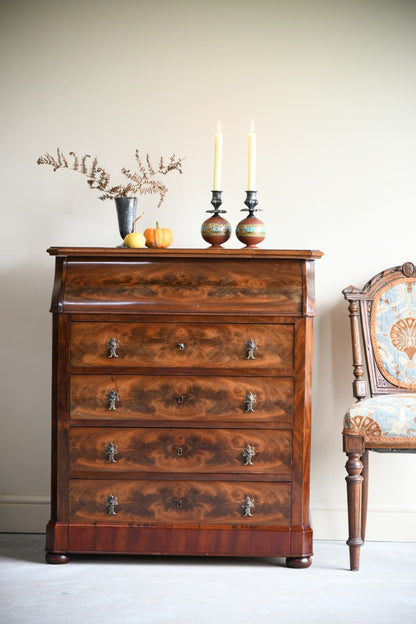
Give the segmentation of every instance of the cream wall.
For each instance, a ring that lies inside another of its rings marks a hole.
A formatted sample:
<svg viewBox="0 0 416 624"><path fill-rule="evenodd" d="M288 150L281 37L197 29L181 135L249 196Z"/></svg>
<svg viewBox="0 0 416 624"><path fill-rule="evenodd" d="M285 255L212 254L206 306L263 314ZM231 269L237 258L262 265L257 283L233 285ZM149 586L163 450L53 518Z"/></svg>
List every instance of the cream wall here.
<svg viewBox="0 0 416 624"><path fill-rule="evenodd" d="M213 135L219 119L224 129L223 197L229 220L235 225L240 219L246 185L246 143L250 119L255 118L258 144L258 196L269 232L263 247L322 249L326 254L317 264L317 297L319 317L316 321L311 502L315 538L346 539L345 457L341 448L342 415L352 400L352 374L348 320L341 290L350 283L360 286L378 270L415 259L416 73L416 2L400 0L380 1L269 0L245 1L71 0L3 0L0 8L2 228L1 265L1 342L0 531L43 531L49 514L49 456L51 319L48 311L53 275L53 260L44 252L49 245L112 246L119 243L113 203L101 202L79 174L35 165L39 154L59 148L93 154L116 176L122 166L132 167L135 147L157 158L174 152L184 158L184 175L165 178L170 191L163 207L157 210L155 197L143 200L143 228L157 219L174 230L176 247L205 247L198 231L209 205L212 176ZM413 540L416 517L416 468L414 456L371 456L369 539ZM227 246L239 246L234 237Z"/></svg>

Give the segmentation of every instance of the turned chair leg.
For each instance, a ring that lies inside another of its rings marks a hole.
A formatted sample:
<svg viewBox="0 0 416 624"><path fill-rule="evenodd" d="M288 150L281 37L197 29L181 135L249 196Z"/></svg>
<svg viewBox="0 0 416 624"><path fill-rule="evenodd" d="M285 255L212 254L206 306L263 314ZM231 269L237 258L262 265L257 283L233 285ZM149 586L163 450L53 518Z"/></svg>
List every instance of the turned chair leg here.
<svg viewBox="0 0 416 624"><path fill-rule="evenodd" d="M346 465L348 476L346 477L347 487L348 515L349 535L347 542L349 546L350 558L350 570L359 570L360 556L360 549L363 544L362 533L363 490L362 486L363 480L362 472L363 468L363 464L361 460L362 452L347 452L348 459Z"/></svg>
<svg viewBox="0 0 416 624"><path fill-rule="evenodd" d="M367 519L368 497L368 486L369 464L369 451L365 450L363 454L361 459L363 466L361 474L363 478L362 485L362 499L361 522L361 538L364 544L365 540Z"/></svg>

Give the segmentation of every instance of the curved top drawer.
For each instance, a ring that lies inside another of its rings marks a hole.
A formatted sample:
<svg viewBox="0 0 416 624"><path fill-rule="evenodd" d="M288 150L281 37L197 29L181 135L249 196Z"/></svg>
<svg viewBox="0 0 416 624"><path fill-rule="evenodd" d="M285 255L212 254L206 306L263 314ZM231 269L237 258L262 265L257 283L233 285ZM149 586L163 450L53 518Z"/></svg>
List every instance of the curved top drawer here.
<svg viewBox="0 0 416 624"><path fill-rule="evenodd" d="M265 257L236 256L211 257L207 254L193 257L183 257L179 254L156 257L152 255L130 256L125 259L120 255L112 257L58 257L51 311L82 313L96 312L113 313L121 310L125 313L167 313L220 313L245 314L250 313L299 316L314 314L314 260Z"/></svg>

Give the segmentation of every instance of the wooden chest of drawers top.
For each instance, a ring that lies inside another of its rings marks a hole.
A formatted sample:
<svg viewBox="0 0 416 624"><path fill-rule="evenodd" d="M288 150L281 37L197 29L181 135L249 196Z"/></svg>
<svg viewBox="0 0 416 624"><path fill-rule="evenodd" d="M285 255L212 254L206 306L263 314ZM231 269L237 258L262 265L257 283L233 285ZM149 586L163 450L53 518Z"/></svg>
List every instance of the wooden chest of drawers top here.
<svg viewBox="0 0 416 624"><path fill-rule="evenodd" d="M113 313L122 309L123 313L186 313L209 314L226 313L234 315L248 314L305 316L314 315L315 303L312 298L314 273L312 266L314 259L321 257L322 253L318 251L237 250L190 250L186 249L141 250L94 248L56 248L48 249L50 254L57 257L57 273L51 311L85 313L94 312Z"/></svg>

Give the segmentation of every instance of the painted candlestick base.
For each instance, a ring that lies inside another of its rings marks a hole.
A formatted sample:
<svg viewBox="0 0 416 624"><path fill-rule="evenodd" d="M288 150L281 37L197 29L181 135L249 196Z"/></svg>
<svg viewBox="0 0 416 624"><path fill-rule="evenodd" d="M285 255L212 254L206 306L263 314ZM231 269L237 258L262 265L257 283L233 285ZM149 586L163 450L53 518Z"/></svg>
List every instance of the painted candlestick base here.
<svg viewBox="0 0 416 624"><path fill-rule="evenodd" d="M207 242L211 244L211 247L220 248L222 244L226 242L231 237L231 226L227 220L220 216L220 213L225 213L225 210L219 210L222 203L222 199L221 197L222 191L212 191L212 198L211 203L215 209L208 210L205 212L214 213L201 225L201 237Z"/></svg>
<svg viewBox="0 0 416 624"><path fill-rule="evenodd" d="M258 203L257 198L257 191L246 191L246 199L244 203L248 207L241 210L244 211L248 211L249 215L238 224L236 228L236 235L239 241L245 244L247 248L253 248L263 241L266 235L266 229L264 224L261 220L254 216L254 212L260 210L256 208Z"/></svg>

